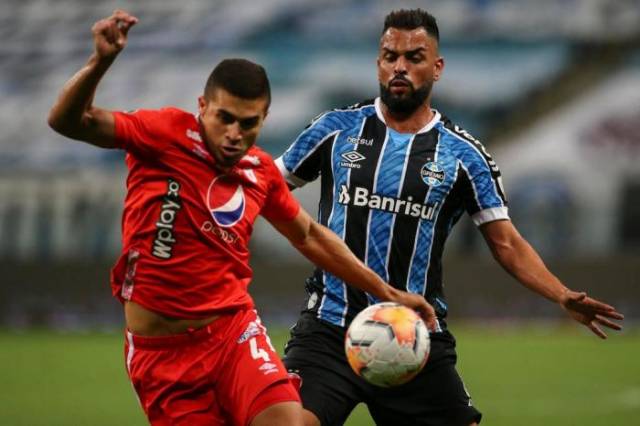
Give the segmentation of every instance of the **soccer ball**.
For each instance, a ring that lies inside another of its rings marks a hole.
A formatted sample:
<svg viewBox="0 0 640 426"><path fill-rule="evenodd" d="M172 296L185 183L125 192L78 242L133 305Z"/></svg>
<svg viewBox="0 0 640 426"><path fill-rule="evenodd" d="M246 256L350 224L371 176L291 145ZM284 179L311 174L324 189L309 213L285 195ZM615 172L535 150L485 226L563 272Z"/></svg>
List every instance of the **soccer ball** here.
<svg viewBox="0 0 640 426"><path fill-rule="evenodd" d="M424 366L428 358L430 347L430 341L428 331L422 319L411 309L396 303L385 302L370 306L362 311L355 317L347 331L345 339L345 350L348 361L355 373L374 385L388 387L399 385L407 382L417 375Z"/></svg>

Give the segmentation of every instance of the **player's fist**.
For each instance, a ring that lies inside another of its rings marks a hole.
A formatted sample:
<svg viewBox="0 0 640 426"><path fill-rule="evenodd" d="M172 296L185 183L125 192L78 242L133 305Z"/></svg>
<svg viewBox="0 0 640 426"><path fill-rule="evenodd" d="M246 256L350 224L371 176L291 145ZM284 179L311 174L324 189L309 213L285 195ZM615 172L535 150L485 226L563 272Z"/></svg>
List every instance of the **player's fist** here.
<svg viewBox="0 0 640 426"><path fill-rule="evenodd" d="M125 11L116 9L112 15L95 23L92 28L95 51L98 57L105 59L112 59L126 46L127 40L127 35L130 28L138 22L137 18Z"/></svg>

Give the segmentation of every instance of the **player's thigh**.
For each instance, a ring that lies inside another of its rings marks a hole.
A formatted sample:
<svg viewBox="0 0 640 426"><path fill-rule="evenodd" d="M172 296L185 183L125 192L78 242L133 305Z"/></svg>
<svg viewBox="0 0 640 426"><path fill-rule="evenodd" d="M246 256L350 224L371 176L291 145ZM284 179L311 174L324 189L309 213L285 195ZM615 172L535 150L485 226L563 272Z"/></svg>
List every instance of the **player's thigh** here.
<svg viewBox="0 0 640 426"><path fill-rule="evenodd" d="M208 341L194 345L160 348L161 347L147 348L139 347L135 349L128 345L127 365L129 376L140 403L151 424L155 426L172 425L225 425L224 416L209 376L210 371L207 365L216 362L211 359ZM154 338L145 338L148 342Z"/></svg>
<svg viewBox="0 0 640 426"><path fill-rule="evenodd" d="M224 361L220 367L222 369L216 390L221 405L225 407L233 420L233 424L244 425L248 423L253 415L258 414L260 410L252 409L257 401L267 402L263 409L271 405L282 402L300 402L299 396L289 381L285 367L274 349L266 332L255 312L251 311L237 321L235 332L230 334L226 344L226 352Z"/></svg>
<svg viewBox="0 0 640 426"><path fill-rule="evenodd" d="M371 415L377 425L400 426L410 425L439 426L467 426L481 420L481 413L471 404L471 399L455 366L455 357L446 357L436 360L430 365L428 360L426 368L409 383L392 388L384 389L378 389L371 400L367 401L368 407Z"/></svg>
<svg viewBox="0 0 640 426"><path fill-rule="evenodd" d="M302 379L300 390L303 406L307 410L314 414L323 426L335 426L344 424L349 415L357 404L363 400L361 391L362 379L356 376L349 366L344 355L343 338L333 333L315 320L303 317L298 322L292 332L292 337L287 346L284 361L286 366L289 371L300 375Z"/></svg>
<svg viewBox="0 0 640 426"><path fill-rule="evenodd" d="M301 404L298 402L288 401L286 402L280 402L270 405L259 412L250 422L250 426L304 426Z"/></svg>

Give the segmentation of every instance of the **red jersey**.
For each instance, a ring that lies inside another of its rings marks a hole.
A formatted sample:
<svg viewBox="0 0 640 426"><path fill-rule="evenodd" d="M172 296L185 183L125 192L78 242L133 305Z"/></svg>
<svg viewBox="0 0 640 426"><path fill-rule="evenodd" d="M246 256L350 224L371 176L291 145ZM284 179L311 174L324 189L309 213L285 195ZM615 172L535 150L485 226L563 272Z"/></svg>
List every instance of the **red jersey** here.
<svg viewBox="0 0 640 426"><path fill-rule="evenodd" d="M175 108L167 108L159 110L139 110L132 113L114 112L116 145L127 151L126 161L129 171L122 223L123 243L122 253L111 274L112 293L121 300L131 300L151 310L171 317L192 319L206 317L225 311L253 308L253 301L247 291L252 274L248 244L254 223L259 213L271 220L293 220L300 208L270 156L255 146L227 174L219 171L201 136L199 121L194 115Z"/></svg>

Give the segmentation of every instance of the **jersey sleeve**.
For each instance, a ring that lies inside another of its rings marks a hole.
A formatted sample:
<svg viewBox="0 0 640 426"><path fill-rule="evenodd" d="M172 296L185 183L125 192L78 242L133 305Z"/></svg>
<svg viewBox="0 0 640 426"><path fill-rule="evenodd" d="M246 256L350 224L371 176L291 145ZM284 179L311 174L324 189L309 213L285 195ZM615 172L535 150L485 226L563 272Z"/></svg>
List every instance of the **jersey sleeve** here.
<svg viewBox="0 0 640 426"><path fill-rule="evenodd" d="M498 166L483 146L478 141L468 142L459 160L458 178L462 189L462 198L464 206L476 226L479 226L490 221L509 219L506 196L503 188L501 174Z"/></svg>
<svg viewBox="0 0 640 426"><path fill-rule="evenodd" d="M162 129L167 120L164 110L137 110L130 112L114 112L115 128L115 137L116 147L140 155L148 155L160 153L163 147Z"/></svg>
<svg viewBox="0 0 640 426"><path fill-rule="evenodd" d="M276 165L288 183L294 187L300 187L316 179L320 173L323 158L322 153L324 147L331 144L333 139L338 132L338 121L333 112L327 112L314 119L289 147L282 156L275 160Z"/></svg>
<svg viewBox="0 0 640 426"><path fill-rule="evenodd" d="M294 219L297 215L300 209L300 205L289 189L285 180L272 163L273 169L271 173L272 177L271 183L267 197L261 213L266 219L276 221L289 221Z"/></svg>

